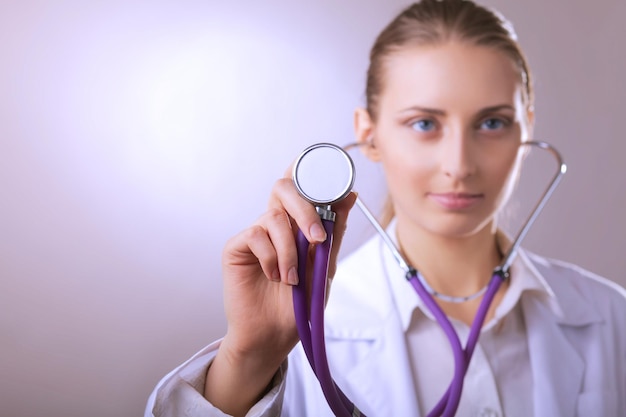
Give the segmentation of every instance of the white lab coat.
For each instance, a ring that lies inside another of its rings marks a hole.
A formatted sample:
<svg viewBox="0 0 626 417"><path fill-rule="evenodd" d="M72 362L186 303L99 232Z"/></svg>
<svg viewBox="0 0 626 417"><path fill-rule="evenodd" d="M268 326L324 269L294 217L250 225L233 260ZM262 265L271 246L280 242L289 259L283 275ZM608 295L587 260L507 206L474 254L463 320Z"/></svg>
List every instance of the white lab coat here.
<svg viewBox="0 0 626 417"><path fill-rule="evenodd" d="M522 293L521 302L526 327L533 380L534 416L539 417L572 416L626 416L626 291L617 285L572 265L545 259L519 249L517 260L546 284L556 297L548 297L544 294ZM402 325L385 277L402 277L402 273L375 237L342 262L335 279L326 313L326 339L331 371L338 385L368 417L420 416ZM224 416L201 397L206 370L220 343L214 343L172 372L159 383L147 404L146 417L177 417ZM276 385L247 416L275 416L320 417L332 415L301 348L297 346L289 357L287 377L283 378L288 366L283 365L276 377Z"/></svg>

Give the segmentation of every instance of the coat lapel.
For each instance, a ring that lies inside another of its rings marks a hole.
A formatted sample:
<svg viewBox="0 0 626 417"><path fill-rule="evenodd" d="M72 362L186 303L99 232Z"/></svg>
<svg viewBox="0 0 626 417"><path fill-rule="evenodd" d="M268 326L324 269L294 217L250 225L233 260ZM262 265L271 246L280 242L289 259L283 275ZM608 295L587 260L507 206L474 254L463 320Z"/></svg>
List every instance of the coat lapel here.
<svg viewBox="0 0 626 417"><path fill-rule="evenodd" d="M389 318L385 323L378 337L372 341L366 354L363 359L354 364L352 368L345 371L344 381L346 387L354 387L358 392L358 397L363 398L362 411L365 415L396 416L420 416L416 396L416 392L411 370L411 364L407 354L406 341L399 321L395 316Z"/></svg>
<svg viewBox="0 0 626 417"><path fill-rule="evenodd" d="M378 239L372 239L359 250L358 256L349 258L344 261L342 271L347 273L336 276L326 313L327 317L326 333L330 348L329 361L335 359L334 369L342 369L335 377L341 389L361 407L364 414L371 416L420 416L405 335L392 295L387 276L390 272L386 270L381 258L385 254ZM403 273L395 268L391 273L396 274L393 279L401 278ZM336 297L342 303L335 303L332 297Z"/></svg>
<svg viewBox="0 0 626 417"><path fill-rule="evenodd" d="M528 340L533 379L533 392L535 417L572 416L576 414L576 401L581 388L585 364L566 338L558 323L545 318L552 316L544 304L532 297L523 297L522 300L525 319L528 332Z"/></svg>
<svg viewBox="0 0 626 417"><path fill-rule="evenodd" d="M592 305L573 286L565 269L550 268L543 259L522 253L521 256L525 264L535 276L542 280L549 289L550 296L524 294L521 299L526 325L533 379L533 392L535 416L576 416L578 398L581 392L585 375L585 362L576 349L576 339L573 330L602 322L602 318Z"/></svg>

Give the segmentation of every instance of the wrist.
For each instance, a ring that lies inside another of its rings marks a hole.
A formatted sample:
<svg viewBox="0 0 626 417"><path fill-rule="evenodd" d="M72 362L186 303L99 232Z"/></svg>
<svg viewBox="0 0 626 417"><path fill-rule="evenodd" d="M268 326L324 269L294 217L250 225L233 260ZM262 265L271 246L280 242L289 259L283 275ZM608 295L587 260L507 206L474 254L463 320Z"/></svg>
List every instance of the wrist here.
<svg viewBox="0 0 626 417"><path fill-rule="evenodd" d="M222 341L216 356L207 372L204 397L217 408L230 415L237 416L243 416L265 395L271 387L272 380L286 356L281 357L274 354L267 354L261 351L243 351L226 336Z"/></svg>
<svg viewBox="0 0 626 417"><path fill-rule="evenodd" d="M225 363L233 369L237 368L242 370L242 372L258 375L266 375L273 376L276 371L284 361L292 347L288 349L282 349L277 347L278 343L270 347L264 348L243 348L237 342L237 338L227 333L222 340L218 354Z"/></svg>

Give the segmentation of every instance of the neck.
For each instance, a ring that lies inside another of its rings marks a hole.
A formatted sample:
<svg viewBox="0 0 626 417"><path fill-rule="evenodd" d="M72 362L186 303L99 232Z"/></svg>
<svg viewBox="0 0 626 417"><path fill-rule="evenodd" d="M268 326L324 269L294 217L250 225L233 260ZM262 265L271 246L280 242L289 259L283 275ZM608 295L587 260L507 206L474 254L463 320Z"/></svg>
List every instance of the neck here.
<svg viewBox="0 0 626 417"><path fill-rule="evenodd" d="M401 250L411 265L416 268L435 291L449 296L460 297L474 294L486 285L491 277L494 269L501 262L501 254L497 245L496 236L491 224L487 225L477 233L461 237L452 237L436 235L424 229L398 219L397 230L397 235Z"/></svg>

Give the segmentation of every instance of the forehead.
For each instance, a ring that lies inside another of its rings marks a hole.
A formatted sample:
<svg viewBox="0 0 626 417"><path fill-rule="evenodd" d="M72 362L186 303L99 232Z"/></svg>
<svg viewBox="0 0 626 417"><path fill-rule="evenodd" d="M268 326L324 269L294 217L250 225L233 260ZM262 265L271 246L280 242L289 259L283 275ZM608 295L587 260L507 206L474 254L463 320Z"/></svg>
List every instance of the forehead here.
<svg viewBox="0 0 626 417"><path fill-rule="evenodd" d="M447 109L451 107L472 109L478 107L484 107L502 104L521 105L521 92L523 88L520 73L512 59L494 47L480 46L457 42L450 42L445 44L407 47L393 53L387 58L382 76L382 89L379 102L382 107L400 108L417 105L436 108Z"/></svg>

